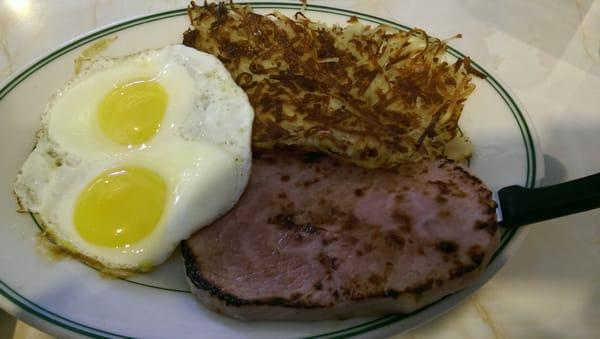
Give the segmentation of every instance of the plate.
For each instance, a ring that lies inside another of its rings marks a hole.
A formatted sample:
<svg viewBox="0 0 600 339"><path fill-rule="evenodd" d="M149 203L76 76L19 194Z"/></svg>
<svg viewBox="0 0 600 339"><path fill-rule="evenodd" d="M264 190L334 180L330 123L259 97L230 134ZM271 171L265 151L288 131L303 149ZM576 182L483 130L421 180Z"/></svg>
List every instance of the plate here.
<svg viewBox="0 0 600 339"><path fill-rule="evenodd" d="M240 322L209 311L197 303L188 290L180 257L177 252L155 272L129 279L105 279L91 268L71 259L52 260L46 255L37 240L38 228L30 215L16 213L16 202L10 193L18 170L34 146L34 134L40 127L40 117L50 96L74 75L73 61L85 47L104 37L118 37L102 55L120 56L181 41L181 34L189 25L184 8L129 20L93 32L74 40L35 62L0 86L0 147L2 158L0 165L0 240L0 306L19 318L47 332L60 337L83 335L94 337L210 337L302 337L319 338L361 336L376 337L400 333L424 323L452 308L482 285L501 268L524 235L521 230L503 230L501 243L490 264L476 284L409 315L395 315L337 321L301 322ZM495 77L474 62L474 67L489 77L474 80L477 88L466 103L460 125L463 132L471 138L475 146L475 152L470 164L471 169L494 190L512 184L535 187L543 175L543 163L534 131L520 103ZM305 11L311 19L331 23L343 23L352 15L367 23L388 25L407 31L408 26L357 12L310 4ZM290 3L256 3L252 6L261 14L277 9L289 15L299 10L301 5ZM462 53L450 47L448 58L464 57Z"/></svg>

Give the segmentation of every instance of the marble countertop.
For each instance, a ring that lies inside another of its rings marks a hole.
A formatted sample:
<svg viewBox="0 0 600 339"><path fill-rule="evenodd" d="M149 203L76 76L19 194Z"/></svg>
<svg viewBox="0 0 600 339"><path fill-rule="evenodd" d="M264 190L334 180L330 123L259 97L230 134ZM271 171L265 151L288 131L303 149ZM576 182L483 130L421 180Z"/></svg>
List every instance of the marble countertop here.
<svg viewBox="0 0 600 339"><path fill-rule="evenodd" d="M600 0L447 0L441 1L407 0L349 1L310 1L315 3L341 7L386 18L409 25L422 27L434 36L448 37L461 32L464 38L452 42L453 46L465 53L496 74L516 93L529 113L541 141L546 170L542 185L550 185L597 172L600 168ZM600 216L600 209L532 225L529 234L519 249L504 268L482 288L458 307L437 319L399 338L575 338L591 338L600 336ZM0 0L0 81L4 80L38 57L46 55L68 40L94 29L127 18L186 6L187 1L166 1L57 0L53 1ZM29 331L27 325L20 323L14 337L41 337L41 332Z"/></svg>

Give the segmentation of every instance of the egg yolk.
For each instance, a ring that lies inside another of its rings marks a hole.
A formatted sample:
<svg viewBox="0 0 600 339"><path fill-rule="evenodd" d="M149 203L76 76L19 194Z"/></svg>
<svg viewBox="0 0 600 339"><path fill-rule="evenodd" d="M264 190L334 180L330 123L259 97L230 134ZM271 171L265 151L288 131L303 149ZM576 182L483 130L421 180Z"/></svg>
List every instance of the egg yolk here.
<svg viewBox="0 0 600 339"><path fill-rule="evenodd" d="M99 106L97 114L101 130L112 140L123 145L136 145L144 143L153 137L159 129L164 116L167 104L168 96L164 88L156 80L139 80L117 86L110 91L103 99Z"/></svg>
<svg viewBox="0 0 600 339"><path fill-rule="evenodd" d="M140 167L124 167L113 169L103 173L94 179L79 195L74 212L74 221L76 229L85 240L94 245L116 248L128 247L144 238L154 230L161 217L165 204L167 192L166 184L163 178L153 171Z"/></svg>

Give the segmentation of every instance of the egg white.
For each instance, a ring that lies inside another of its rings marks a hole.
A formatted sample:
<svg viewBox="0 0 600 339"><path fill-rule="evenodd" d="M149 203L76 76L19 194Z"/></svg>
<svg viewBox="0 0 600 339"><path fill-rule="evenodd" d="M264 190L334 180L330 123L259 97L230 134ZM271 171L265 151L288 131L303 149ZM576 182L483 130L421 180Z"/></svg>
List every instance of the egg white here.
<svg viewBox="0 0 600 339"><path fill-rule="evenodd" d="M253 111L244 92L237 86L222 64L213 56L179 45L174 45L121 58L100 58L78 75L54 96L44 113L36 147L25 162L18 176L14 189L22 207L38 215L47 230L58 244L69 251L101 264L101 268L125 270L144 270L165 260L182 239L186 239L196 230L210 223L230 209L240 197L248 181L251 160L250 143ZM158 225L150 235L126 248L110 248L90 244L79 235L73 223L74 206L82 190L97 176L109 169L127 166L140 166L158 173L167 183L167 202ZM127 147L114 142L104 135L97 124L96 111L102 99L113 85L141 79L155 79L168 93L168 103L159 132L144 144Z"/></svg>

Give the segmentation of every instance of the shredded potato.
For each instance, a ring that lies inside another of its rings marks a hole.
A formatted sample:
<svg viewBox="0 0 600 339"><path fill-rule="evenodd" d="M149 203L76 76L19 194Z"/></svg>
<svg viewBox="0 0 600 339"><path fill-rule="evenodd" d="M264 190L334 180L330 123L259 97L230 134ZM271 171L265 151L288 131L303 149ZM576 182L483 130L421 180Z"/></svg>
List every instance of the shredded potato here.
<svg viewBox="0 0 600 339"><path fill-rule="evenodd" d="M187 10L193 28L184 33L184 44L215 55L224 63L234 79L246 92L255 110L255 120L253 128L253 148L258 151L282 147L291 147L303 150L324 152L345 159L367 168L391 168L401 163L443 156L445 145L457 135L458 123L464 102L475 87L471 81L471 74L478 74L471 68L468 57L451 64L444 60L447 47L445 41L429 37L423 30L415 29L405 32L383 25L373 27L362 24L353 16L345 26L331 26L311 21L299 11L292 19L277 11L269 15L256 15L249 6L215 3L196 6L193 2ZM470 152L453 152L468 157Z"/></svg>

